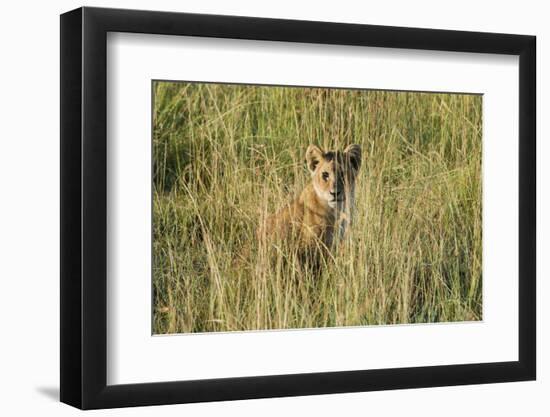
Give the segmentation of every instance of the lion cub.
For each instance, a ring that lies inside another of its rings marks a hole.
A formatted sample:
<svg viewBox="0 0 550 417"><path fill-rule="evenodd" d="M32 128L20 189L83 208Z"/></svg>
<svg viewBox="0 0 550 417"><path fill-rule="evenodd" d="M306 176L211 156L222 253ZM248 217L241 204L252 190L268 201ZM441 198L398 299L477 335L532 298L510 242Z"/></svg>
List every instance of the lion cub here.
<svg viewBox="0 0 550 417"><path fill-rule="evenodd" d="M306 157L307 166L311 174L311 181L297 197L275 213L267 217L258 230L259 242L273 243L278 241L285 242L296 249L299 259L318 268L320 255L325 255L330 252L335 240L342 238L350 221L353 208L355 182L361 163L361 149L359 145L353 143L343 151L334 150L324 151L315 145L311 145L307 148Z"/></svg>

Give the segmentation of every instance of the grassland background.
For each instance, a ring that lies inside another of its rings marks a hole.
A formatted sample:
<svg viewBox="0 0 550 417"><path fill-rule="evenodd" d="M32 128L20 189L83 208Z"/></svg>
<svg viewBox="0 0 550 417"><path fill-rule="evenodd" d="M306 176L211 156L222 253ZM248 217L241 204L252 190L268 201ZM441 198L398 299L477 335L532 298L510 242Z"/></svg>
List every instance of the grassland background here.
<svg viewBox="0 0 550 417"><path fill-rule="evenodd" d="M482 97L473 95L297 88L166 82L153 83L153 333L168 333L247 330L477 320L482 319L482 239L481 194ZM363 162L356 188L356 217L346 241L335 250L334 260L319 277L301 276L291 262L272 262L255 248L255 230L261 218L296 195L310 178L304 163L304 152L310 142L329 149L359 143L363 150ZM233 261L247 247L246 261Z"/></svg>

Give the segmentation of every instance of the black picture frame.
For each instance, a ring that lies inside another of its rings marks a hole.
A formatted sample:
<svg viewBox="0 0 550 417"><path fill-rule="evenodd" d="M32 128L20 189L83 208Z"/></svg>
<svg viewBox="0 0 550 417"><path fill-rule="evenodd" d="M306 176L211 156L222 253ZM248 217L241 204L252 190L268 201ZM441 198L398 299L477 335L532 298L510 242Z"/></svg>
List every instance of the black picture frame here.
<svg viewBox="0 0 550 417"><path fill-rule="evenodd" d="M79 408L87 409L291 396L533 380L536 376L536 151L535 135L536 79L536 38L531 36L288 20L83 7L61 15L61 309L61 401ZM515 55L519 56L519 294L519 361L506 362L263 376L107 386L106 300L107 296L107 247L106 38L108 32L120 32L363 46Z"/></svg>

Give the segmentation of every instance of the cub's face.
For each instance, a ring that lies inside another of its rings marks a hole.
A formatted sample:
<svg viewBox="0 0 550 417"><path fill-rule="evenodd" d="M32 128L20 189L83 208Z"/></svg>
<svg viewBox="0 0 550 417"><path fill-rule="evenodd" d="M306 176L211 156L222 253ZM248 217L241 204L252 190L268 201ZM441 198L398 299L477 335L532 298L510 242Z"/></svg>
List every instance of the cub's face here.
<svg viewBox="0 0 550 417"><path fill-rule="evenodd" d="M317 195L322 201L326 201L330 207L341 207L353 192L356 177L361 164L361 150L360 146L356 144L352 144L343 151L333 150L325 152L315 145L310 145L306 152L306 160L308 168L312 176L312 180L315 191Z"/></svg>

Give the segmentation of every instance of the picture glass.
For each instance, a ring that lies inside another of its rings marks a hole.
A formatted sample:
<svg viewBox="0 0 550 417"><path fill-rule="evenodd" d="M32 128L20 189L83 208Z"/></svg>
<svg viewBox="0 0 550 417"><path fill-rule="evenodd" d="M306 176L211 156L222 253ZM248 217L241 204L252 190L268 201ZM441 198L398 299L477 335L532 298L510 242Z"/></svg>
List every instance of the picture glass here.
<svg viewBox="0 0 550 417"><path fill-rule="evenodd" d="M482 321L482 95L192 82L152 81L152 259L152 334L223 332L476 321Z"/></svg>

